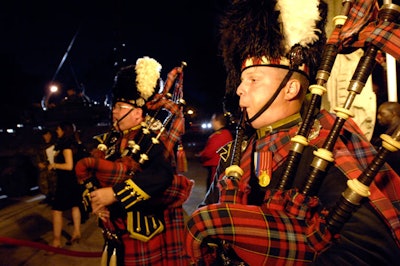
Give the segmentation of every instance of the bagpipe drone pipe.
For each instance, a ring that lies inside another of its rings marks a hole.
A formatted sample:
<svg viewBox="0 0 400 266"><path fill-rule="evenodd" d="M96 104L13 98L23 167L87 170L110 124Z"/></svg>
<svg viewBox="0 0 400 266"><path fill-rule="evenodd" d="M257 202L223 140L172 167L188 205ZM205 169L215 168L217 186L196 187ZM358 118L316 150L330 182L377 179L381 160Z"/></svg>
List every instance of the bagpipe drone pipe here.
<svg viewBox="0 0 400 266"><path fill-rule="evenodd" d="M375 65L375 58L379 50L390 54L399 60L400 52L396 43L400 35L398 21L400 13L399 5L385 4L378 10L377 1L365 1L343 1L343 11L333 32L326 45L323 58L316 79L318 84L310 86L313 97L297 134L292 140L292 147L284 164L285 168L276 188L269 190L262 206L240 204L232 200L241 193L240 189L221 193L233 193L226 197L227 201L222 201L199 208L191 217L187 225L189 232L186 239L188 253L195 263L204 258L206 252L213 248L224 253L219 255L224 262L240 261L241 265L283 265L288 264L292 265L310 263L321 253L329 249L340 236L341 229L360 205L361 200L370 196L369 187L377 177L387 154L400 148L399 135L398 131L391 136L382 135L383 144L373 160L369 162L364 171L358 169L359 176L353 176L347 183L348 188L344 191L336 206L330 210L318 210L320 203L317 193L326 173L326 169L333 164L335 160L333 155L336 142L345 147L343 141L338 140L348 118L352 116L350 109L356 95L360 94ZM292 183L305 147L309 145L308 138L321 101L320 97L326 91L323 86L329 77L336 55L360 47L364 48L364 54L360 61L348 87L349 94L343 106L335 109L336 114L333 125L326 134L323 145L316 150L307 174L307 181L299 188L293 188ZM234 166L236 174L229 177L239 184L243 170L238 166ZM395 242L399 245L400 231L398 226L394 233ZM398 217L393 214L392 224L398 223ZM226 176L233 171L225 171ZM235 256L234 261L229 255Z"/></svg>

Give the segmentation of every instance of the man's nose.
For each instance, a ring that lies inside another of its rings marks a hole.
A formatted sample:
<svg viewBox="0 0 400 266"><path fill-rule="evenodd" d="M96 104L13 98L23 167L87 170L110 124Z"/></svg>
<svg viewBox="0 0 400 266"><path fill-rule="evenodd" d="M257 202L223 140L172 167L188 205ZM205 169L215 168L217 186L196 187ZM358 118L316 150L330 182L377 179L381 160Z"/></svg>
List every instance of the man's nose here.
<svg viewBox="0 0 400 266"><path fill-rule="evenodd" d="M240 83L236 91L236 94L239 96L243 95L244 91L244 86L241 84Z"/></svg>

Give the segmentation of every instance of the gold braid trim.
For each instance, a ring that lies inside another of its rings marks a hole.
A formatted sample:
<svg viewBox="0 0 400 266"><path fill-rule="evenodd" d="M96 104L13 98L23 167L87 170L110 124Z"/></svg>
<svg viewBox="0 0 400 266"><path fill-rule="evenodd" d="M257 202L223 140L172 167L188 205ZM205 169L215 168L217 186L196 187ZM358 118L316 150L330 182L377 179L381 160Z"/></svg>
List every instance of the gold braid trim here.
<svg viewBox="0 0 400 266"><path fill-rule="evenodd" d="M160 233L164 230L164 226L162 221L154 215L145 215L138 211L127 212L127 229L129 233L131 238L140 240L141 241L146 242L156 235Z"/></svg>
<svg viewBox="0 0 400 266"><path fill-rule="evenodd" d="M147 200L151 198L152 197L145 192L130 179L129 179L125 181L125 187L116 193L117 199L123 204L125 209L129 208L135 204L140 201Z"/></svg>

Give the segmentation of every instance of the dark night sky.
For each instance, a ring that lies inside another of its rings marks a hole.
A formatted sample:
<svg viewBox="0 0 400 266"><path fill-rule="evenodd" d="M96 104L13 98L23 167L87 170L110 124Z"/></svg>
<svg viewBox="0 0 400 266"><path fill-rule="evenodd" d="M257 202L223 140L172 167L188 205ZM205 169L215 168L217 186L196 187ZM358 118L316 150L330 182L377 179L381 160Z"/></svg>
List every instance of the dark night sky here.
<svg viewBox="0 0 400 266"><path fill-rule="evenodd" d="M188 105L200 109L208 105L207 113L220 107L224 91L225 73L217 53L216 14L219 8L214 0L206 0L193 2L188 0L152 1L115 0L111 1L80 1L74 0L52 1L46 0L40 1L23 0L19 1L2 1L0 8L1 30L0 57L3 100L2 105L12 104L29 105L33 103L39 103L45 92L46 86L54 76L75 34L76 38L56 78L66 88L82 83L86 89L86 94L94 100L101 100L106 94L110 94L116 69L112 67L118 55L126 58L129 64L135 63L138 57L147 56L154 57L163 65L162 76L164 80L171 69L179 65L182 60L188 62L184 82L184 97ZM113 49L119 46L125 42L125 49Z"/></svg>

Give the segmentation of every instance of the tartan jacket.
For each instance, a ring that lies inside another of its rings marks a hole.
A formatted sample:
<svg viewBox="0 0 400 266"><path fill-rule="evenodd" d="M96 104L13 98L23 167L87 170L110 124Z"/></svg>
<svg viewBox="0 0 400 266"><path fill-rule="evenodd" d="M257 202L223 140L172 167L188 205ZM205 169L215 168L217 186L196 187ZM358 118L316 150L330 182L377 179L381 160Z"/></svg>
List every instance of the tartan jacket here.
<svg viewBox="0 0 400 266"><path fill-rule="evenodd" d="M295 218L284 209L272 208L269 199L274 197L272 189L283 170L282 167L291 146L290 141L296 133L298 126L277 129L260 138L252 137L242 155L240 168L245 172L238 183L233 180L215 181L223 179L224 164L219 166L214 182L199 209L194 212L187 223L186 249L195 262L201 261L201 257L205 257L202 240L206 238L217 238L227 241L241 258L250 265L285 264L307 264L312 263L324 265L340 262L344 264L378 264L387 265L394 264L400 255L400 228L399 217L400 177L386 165L380 170L370 188L371 195L363 203L343 228L338 239L333 239L322 231L318 236L327 237L313 243L313 228L319 228L324 221L321 211L327 210L335 205L341 194L346 188L346 180L357 178L373 159L376 151L363 135L355 123L350 118L345 124L333 151L334 164L328 168L317 198L312 198L298 206L298 214ZM304 154L295 178L294 187L300 187L305 179L312 157L312 150L322 145L335 120L335 116L322 110L318 117L320 127L315 138L310 141L310 146ZM266 188L259 185L256 158L262 152L272 152L271 168L272 172L271 182ZM314 207L318 210L317 215L311 216L303 210ZM292 197L296 190L291 190L286 195Z"/></svg>

